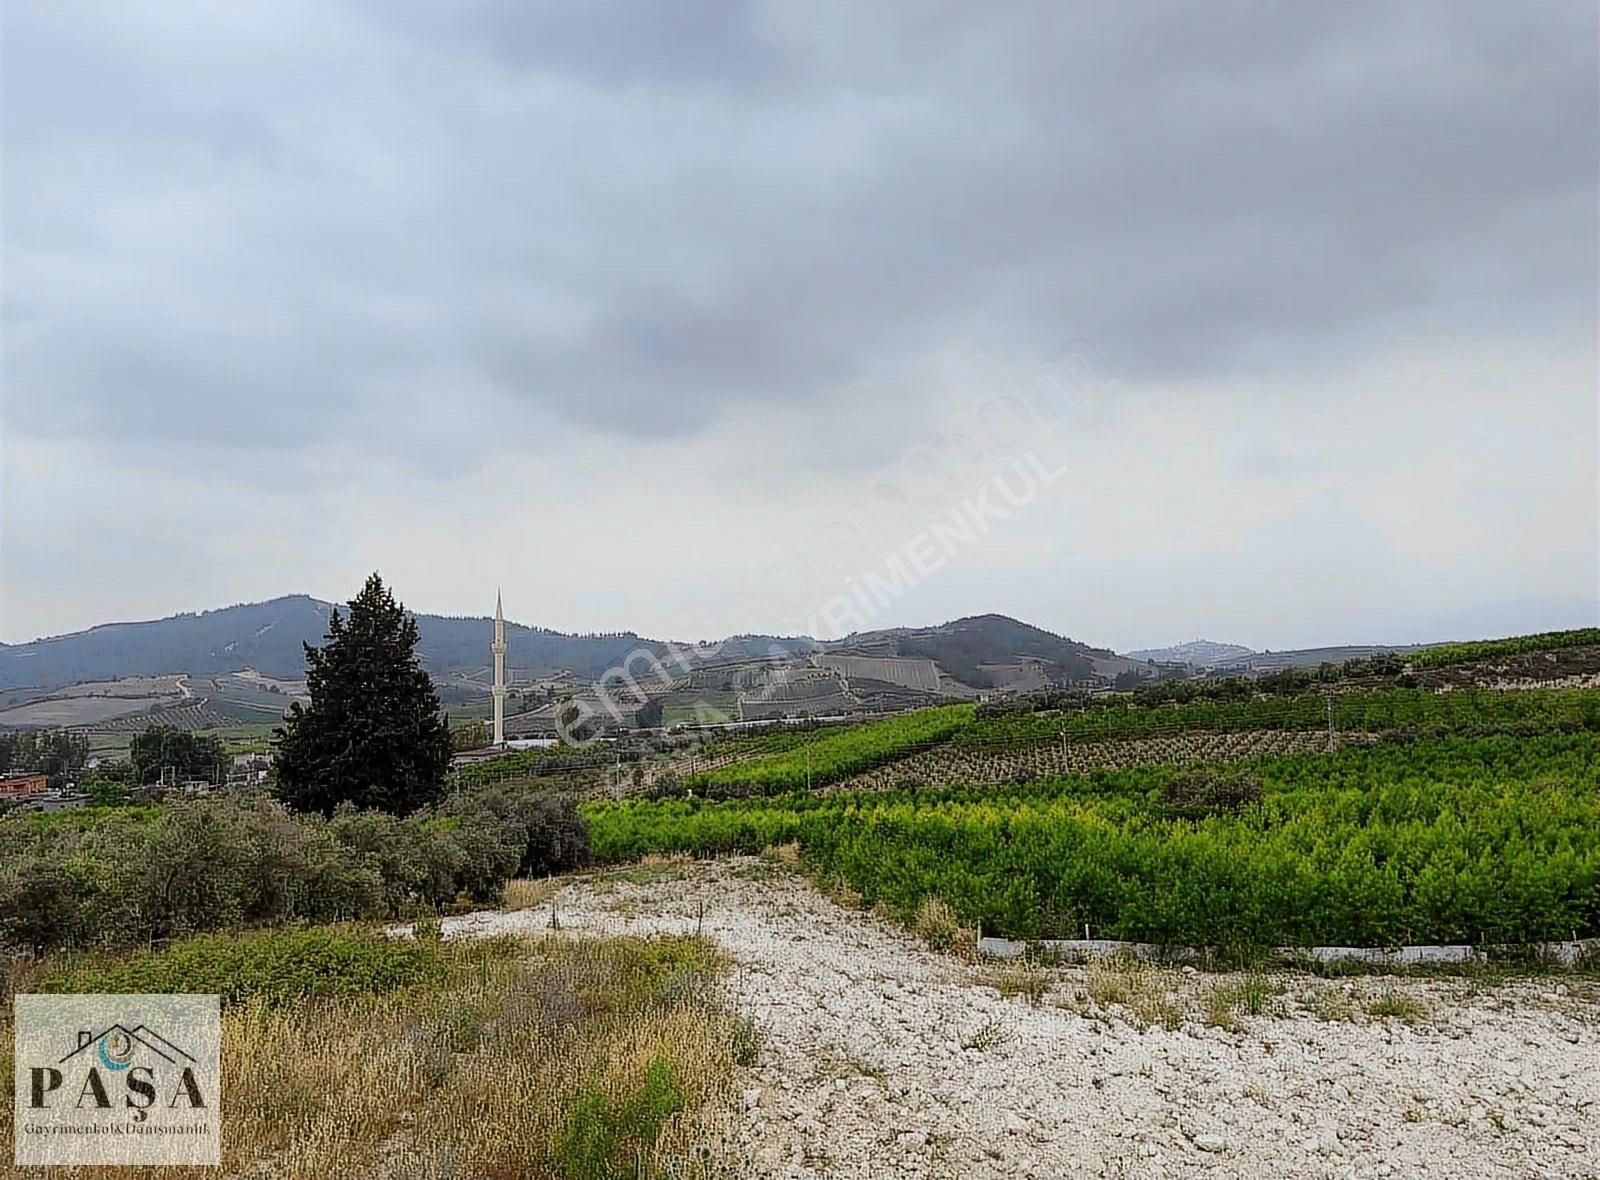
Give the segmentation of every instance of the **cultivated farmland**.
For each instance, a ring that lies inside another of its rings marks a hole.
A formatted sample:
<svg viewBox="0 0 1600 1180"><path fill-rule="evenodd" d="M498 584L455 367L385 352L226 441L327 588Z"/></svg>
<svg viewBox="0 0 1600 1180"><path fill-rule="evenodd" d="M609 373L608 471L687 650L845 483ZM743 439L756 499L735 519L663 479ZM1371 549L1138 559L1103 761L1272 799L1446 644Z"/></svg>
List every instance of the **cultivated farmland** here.
<svg viewBox="0 0 1600 1180"><path fill-rule="evenodd" d="M735 788L782 790L824 785L906 756L910 752L953 736L972 719L972 707L953 704L845 728L818 730L803 734L785 735L795 742L789 749L713 770L690 780L691 785L714 791Z"/></svg>
<svg viewBox="0 0 1600 1180"><path fill-rule="evenodd" d="M1541 736L1437 737L1259 759L1247 764L1260 781L1258 794L1194 810L1173 805L1181 771L1146 767L1048 778L1018 786L789 794L765 800L628 802L589 809L597 856L621 860L656 851L719 855L796 841L813 869L907 919L930 897L950 904L963 920L1017 938L1097 936L1161 943L1391 945L1406 942L1518 943L1600 935L1600 818L1594 782L1600 736L1588 731L1560 733L1570 720L1554 708ZM779 765L792 784L794 756Z"/></svg>

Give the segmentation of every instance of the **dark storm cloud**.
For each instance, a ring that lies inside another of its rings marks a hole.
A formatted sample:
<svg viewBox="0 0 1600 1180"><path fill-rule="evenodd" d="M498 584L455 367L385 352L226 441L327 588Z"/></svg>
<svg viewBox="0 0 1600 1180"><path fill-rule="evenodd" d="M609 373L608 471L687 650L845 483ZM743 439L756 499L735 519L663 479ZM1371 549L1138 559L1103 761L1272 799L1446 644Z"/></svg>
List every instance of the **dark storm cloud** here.
<svg viewBox="0 0 1600 1180"><path fill-rule="evenodd" d="M1590 336L1595 298L1595 14L1589 6L1405 5L838 6L371 2L343 6L7 5L4 15L6 413L29 432L291 450L326 437L363 437L388 414L387 442L424 449L463 390L609 434L685 437L705 429L741 403L818 401L843 386L904 398L906 372L953 339L1035 359L1084 336L1131 382L1315 372L1409 337Z"/></svg>

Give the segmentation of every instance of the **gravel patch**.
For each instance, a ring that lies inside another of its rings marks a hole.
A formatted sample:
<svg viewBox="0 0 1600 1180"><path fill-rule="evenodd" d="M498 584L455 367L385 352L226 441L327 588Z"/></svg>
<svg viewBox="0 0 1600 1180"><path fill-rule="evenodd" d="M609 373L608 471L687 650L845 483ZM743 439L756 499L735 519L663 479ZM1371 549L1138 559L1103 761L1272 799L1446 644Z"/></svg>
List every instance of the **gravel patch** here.
<svg viewBox="0 0 1600 1180"><path fill-rule="evenodd" d="M736 1092L728 1145L750 1176L795 1178L1182 1177L1600 1177L1600 987L1592 979L1552 976L1505 981L1363 977L1333 980L1294 974L1272 975L1265 1010L1216 1024L1214 997L1244 977L1150 968L1133 981L1138 1004L1106 999L1127 991L1107 968L1055 967L1004 997L998 969L927 951L903 931L823 897L805 880L762 860L745 858L576 879L553 896L562 930L595 933L703 932L735 957L729 998L762 1032L761 1051ZM549 905L527 912L474 914L444 922L450 937L549 929Z"/></svg>

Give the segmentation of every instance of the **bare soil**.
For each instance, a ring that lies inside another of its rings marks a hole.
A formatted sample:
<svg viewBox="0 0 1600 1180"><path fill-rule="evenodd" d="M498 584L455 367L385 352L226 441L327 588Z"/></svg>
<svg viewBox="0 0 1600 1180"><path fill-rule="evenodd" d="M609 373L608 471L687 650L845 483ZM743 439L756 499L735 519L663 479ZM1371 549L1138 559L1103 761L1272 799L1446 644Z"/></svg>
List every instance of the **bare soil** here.
<svg viewBox="0 0 1600 1180"><path fill-rule="evenodd" d="M1017 972L930 951L897 927L823 897L804 879L769 861L745 858L589 876L564 885L551 898L562 930L580 933L704 932L735 958L729 997L761 1031L760 1052L731 1098L725 1149L741 1173L757 1177L874 1178L1023 1177L1600 1177L1600 983L1581 976L1326 979L1293 973L1249 978L1170 969L1056 967ZM551 902L529 911L470 915L445 922L448 936L549 928ZM1226 1008L1239 994L1253 994L1258 1014Z"/></svg>

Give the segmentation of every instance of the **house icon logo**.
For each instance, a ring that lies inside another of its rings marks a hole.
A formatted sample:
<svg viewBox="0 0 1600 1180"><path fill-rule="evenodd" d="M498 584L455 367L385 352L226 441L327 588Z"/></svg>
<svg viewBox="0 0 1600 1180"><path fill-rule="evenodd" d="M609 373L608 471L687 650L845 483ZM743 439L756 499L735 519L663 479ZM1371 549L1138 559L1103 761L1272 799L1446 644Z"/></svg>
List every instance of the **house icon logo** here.
<svg viewBox="0 0 1600 1180"><path fill-rule="evenodd" d="M16 1031L14 1103L15 1161L18 1165L215 1165L220 1163L220 1001L216 995L21 995L15 997Z"/></svg>
<svg viewBox="0 0 1600 1180"><path fill-rule="evenodd" d="M118 1022L97 1035L88 1030L78 1030L77 1047L61 1059L61 1064L66 1064L85 1052L93 1051L101 1067L118 1074L132 1066L139 1051L147 1052L168 1065L177 1066L186 1061L192 1065L196 1059L167 1038L142 1024L130 1029Z"/></svg>

